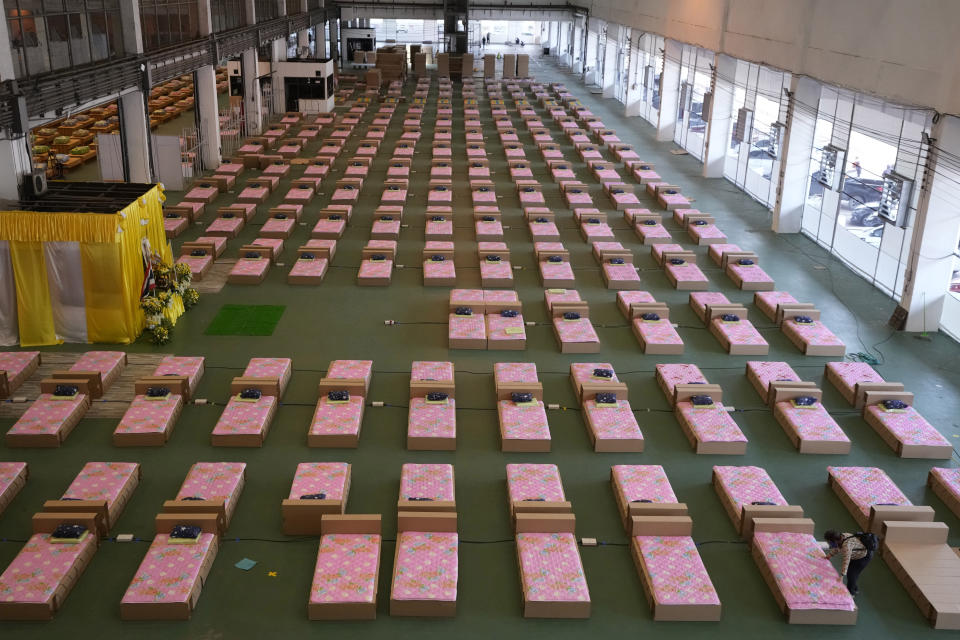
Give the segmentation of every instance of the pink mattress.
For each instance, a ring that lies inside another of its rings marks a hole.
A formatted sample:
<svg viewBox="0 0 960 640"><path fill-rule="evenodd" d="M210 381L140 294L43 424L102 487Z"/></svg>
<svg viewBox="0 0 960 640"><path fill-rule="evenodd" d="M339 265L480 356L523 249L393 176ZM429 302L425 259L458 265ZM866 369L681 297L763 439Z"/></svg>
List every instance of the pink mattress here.
<svg viewBox="0 0 960 640"><path fill-rule="evenodd" d="M704 407L697 407L689 402L678 402L676 408L699 442L747 442L747 439L725 408L719 403Z"/></svg>
<svg viewBox="0 0 960 640"><path fill-rule="evenodd" d="M352 395L347 403L342 404L330 403L326 395L322 395L318 403L309 430L309 435L321 435L325 436L342 435L359 435L364 409L364 397Z"/></svg>
<svg viewBox="0 0 960 640"><path fill-rule="evenodd" d="M856 386L861 383L881 383L885 381L869 364L860 362L829 362L826 366L833 375L841 387L846 391L848 395L852 395Z"/></svg>
<svg viewBox="0 0 960 640"><path fill-rule="evenodd" d="M240 435L253 435L264 434L268 428L275 412L277 404L277 397L265 395L254 402L242 401L235 396L231 397L211 433L215 436Z"/></svg>
<svg viewBox="0 0 960 640"><path fill-rule="evenodd" d="M211 533L202 533L194 544L170 543L170 534L157 534L154 539L122 599L122 603L164 603L168 604L188 602L192 599L197 580L210 555L217 552L217 537Z"/></svg>
<svg viewBox="0 0 960 640"><path fill-rule="evenodd" d="M628 308L631 305L635 303L652 303L656 302L655 298L648 292L644 291L617 291L617 301Z"/></svg>
<svg viewBox="0 0 960 640"><path fill-rule="evenodd" d="M245 165L237 163L226 163L221 165L213 172L216 174L221 174L237 176L243 171Z"/></svg>
<svg viewBox="0 0 960 640"><path fill-rule="evenodd" d="M783 416L792 427L801 440L828 442L850 442L850 440L820 402L810 406L795 407L790 401L782 401L775 404L775 412Z"/></svg>
<svg viewBox="0 0 960 640"><path fill-rule="evenodd" d="M743 319L731 322L725 321L720 318L716 318L711 322L717 331L721 334L733 345L749 345L768 346L767 342L749 320Z"/></svg>
<svg viewBox="0 0 960 640"><path fill-rule="evenodd" d="M587 205L592 206L593 204L592 200L588 192L579 190L566 190L564 194L565 199L570 206L581 205Z"/></svg>
<svg viewBox="0 0 960 640"><path fill-rule="evenodd" d="M230 271L230 275L261 276L268 270L270 263L270 259L259 258L255 259L241 258L233 266Z"/></svg>
<svg viewBox="0 0 960 640"><path fill-rule="evenodd" d="M510 502L518 502L528 500L541 500L555 502L562 502L566 500L557 466L553 464L507 464L506 468L508 491Z"/></svg>
<svg viewBox="0 0 960 640"><path fill-rule="evenodd" d="M773 279L758 265L741 265L734 262L728 263L728 271L732 274L736 274L741 281L745 283L772 283Z"/></svg>
<svg viewBox="0 0 960 640"><path fill-rule="evenodd" d="M885 410L881 405L870 405L864 410L878 421L902 444L912 446L923 446L952 447L951 443L932 425L919 414L912 405L905 409L892 411Z"/></svg>
<svg viewBox="0 0 960 640"><path fill-rule="evenodd" d="M485 221L479 220L475 222L475 232L478 237L482 236L491 237L489 236L499 237L503 237L503 229L502 224L498 221ZM475 198L474 203L479 202Z"/></svg>
<svg viewBox="0 0 960 640"><path fill-rule="evenodd" d="M662 193L658 196L665 204L667 206L684 206L689 204L691 201L681 194L672 194Z"/></svg>
<svg viewBox="0 0 960 640"><path fill-rule="evenodd" d="M64 493L61 499L70 500L106 500L109 511L120 497L123 490L131 479L136 477L138 469L137 463L114 462L89 462L84 466Z"/></svg>
<svg viewBox="0 0 960 640"><path fill-rule="evenodd" d="M313 229L313 234L324 234L337 235L342 234L346 225L345 219L335 220L324 218L317 221Z"/></svg>
<svg viewBox="0 0 960 640"><path fill-rule="evenodd" d="M25 474L28 468L26 462L0 462L0 505L5 504L4 499L12 499L13 494L8 495L14 482L20 478L21 474Z"/></svg>
<svg viewBox="0 0 960 640"><path fill-rule="evenodd" d="M781 327L783 332L789 336L796 336L803 342L808 345L817 346L844 346L844 343L824 325L819 321L814 321L809 324L799 324L791 318L784 321Z"/></svg>
<svg viewBox="0 0 960 640"><path fill-rule="evenodd" d="M434 501L455 501L454 473L453 464L419 464L407 463L402 466L400 482L400 496L403 501L412 498L428 498Z"/></svg>
<svg viewBox="0 0 960 640"><path fill-rule="evenodd" d="M800 382L800 378L788 363L784 362L762 361L747 361L747 368L751 374L755 377L763 389L768 389L771 382L778 381Z"/></svg>
<svg viewBox="0 0 960 640"><path fill-rule="evenodd" d="M444 236L453 236L453 223L451 220L437 221L428 220L426 224L425 235Z"/></svg>
<svg viewBox="0 0 960 640"><path fill-rule="evenodd" d="M335 360L330 363L327 372L326 377L330 379L363 379L368 386L372 377L372 372L373 360Z"/></svg>
<svg viewBox="0 0 960 640"><path fill-rule="evenodd" d="M327 500L343 500L346 492L349 467L348 463L336 462L307 462L298 464L288 498L293 500L300 499L303 495L325 494Z"/></svg>
<svg viewBox="0 0 960 640"><path fill-rule="evenodd" d="M480 289L452 289L449 300L451 305L464 306L478 305L484 303L484 291Z"/></svg>
<svg viewBox="0 0 960 640"><path fill-rule="evenodd" d="M411 367L411 381L446 381L454 379L454 367L453 362L414 361Z"/></svg>
<svg viewBox="0 0 960 640"><path fill-rule="evenodd" d="M551 171L554 181L575 180L576 176L573 170L566 166L559 166L551 169Z"/></svg>
<svg viewBox="0 0 960 640"><path fill-rule="evenodd" d="M309 186L295 186L289 189L284 197L284 201L291 202L310 202L315 194L314 189ZM288 227L292 227L293 220L286 220L282 221L277 221L287 223ZM272 221L268 221L264 226L265 226Z"/></svg>
<svg viewBox="0 0 960 640"><path fill-rule="evenodd" d="M524 597L525 601L544 602L590 602L590 596L581 562L576 539L572 533L519 533L516 537Z"/></svg>
<svg viewBox="0 0 960 640"><path fill-rule="evenodd" d="M729 252L737 252L742 251L739 245L727 243L714 243L708 246L708 254L711 259L719 263L724 253Z"/></svg>
<svg viewBox="0 0 960 640"><path fill-rule="evenodd" d="M937 477L941 482L946 490L958 500L960 500L960 468L948 468L934 467L930 469L930 474Z"/></svg>
<svg viewBox="0 0 960 640"><path fill-rule="evenodd" d="M786 292L780 291L762 291L754 293L759 302L758 306L766 307L770 315L774 315L778 305L783 304L790 304L798 302L794 296Z"/></svg>
<svg viewBox="0 0 960 640"><path fill-rule="evenodd" d="M162 434L169 430L173 421L179 414L183 405L183 397L170 392L165 398L150 398L144 395L136 395L115 430L113 435L129 435Z"/></svg>
<svg viewBox="0 0 960 640"><path fill-rule="evenodd" d="M298 259L289 273L292 276L305 276L324 277L330 262L325 258L317 258L312 260Z"/></svg>
<svg viewBox="0 0 960 640"><path fill-rule="evenodd" d="M198 276L215 260L211 255L196 256L184 255L178 258L176 262L178 264L185 264L190 268L192 276L199 279Z"/></svg>
<svg viewBox="0 0 960 640"><path fill-rule="evenodd" d="M288 379L292 372L292 360L289 358L251 358L243 373L243 377L256 378L277 378L282 381Z"/></svg>
<svg viewBox="0 0 960 640"><path fill-rule="evenodd" d="M394 236L399 235L401 226L400 220L377 220L372 225L371 230L371 234L393 235Z"/></svg>
<svg viewBox="0 0 960 640"><path fill-rule="evenodd" d="M566 320L560 317L555 317L553 320L554 327L561 341L565 343L598 343L599 339L593 326L588 317L575 320Z"/></svg>
<svg viewBox="0 0 960 640"><path fill-rule="evenodd" d="M89 405L89 398L81 392L73 397L66 399L57 399L51 394L41 394L22 415L7 433L8 436L24 435L56 435L66 423L72 420L78 420L85 414Z"/></svg>
<svg viewBox="0 0 960 640"><path fill-rule="evenodd" d="M641 222L635 225L636 230L640 235L641 239L645 240L651 238L672 238L671 234L666 229L662 224L658 223L651 225L646 224Z"/></svg>
<svg viewBox="0 0 960 640"><path fill-rule="evenodd" d="M548 237L556 237L559 235L559 231L555 223L551 222L541 222L531 221L528 226L535 241L539 236Z"/></svg>
<svg viewBox="0 0 960 640"><path fill-rule="evenodd" d="M271 257L276 260L282 251L284 243L283 239L277 238L270 238L258 237L251 242L252 245L271 248Z"/></svg>
<svg viewBox="0 0 960 640"><path fill-rule="evenodd" d="M49 543L50 535L38 533L32 535L0 577L0 601L20 603L47 603L51 601L64 579L75 572L75 568L86 554L90 553L90 548L96 546L96 532L88 532L84 539L75 544Z"/></svg>
<svg viewBox="0 0 960 640"><path fill-rule="evenodd" d="M517 292L513 290L483 290L483 299L486 304L508 302L517 302L519 299Z"/></svg>
<svg viewBox="0 0 960 640"><path fill-rule="evenodd" d="M684 344L678 333L669 320L662 319L653 321L645 320L641 317L637 317L632 320L633 325L647 344L662 345L671 345Z"/></svg>
<svg viewBox="0 0 960 640"><path fill-rule="evenodd" d="M202 236L197 238L196 242L201 243L214 244L215 252L218 256L223 250L227 242L227 239L221 236Z"/></svg>
<svg viewBox="0 0 960 640"><path fill-rule="evenodd" d="M364 259L361 263L358 273L358 278L390 278L392 271L393 261L389 259L381 261L375 261L368 259Z"/></svg>
<svg viewBox="0 0 960 640"><path fill-rule="evenodd" d="M266 199L270 192L269 188L263 187L245 187L236 198L240 201L261 202Z"/></svg>
<svg viewBox="0 0 960 640"><path fill-rule="evenodd" d="M539 204L545 204L545 199L543 194L540 190L530 189L528 190L522 190L519 194L519 200L522 205Z"/></svg>
<svg viewBox="0 0 960 640"><path fill-rule="evenodd" d="M692 224L687 227L689 235L695 240L702 240L706 239L719 240L726 240L727 237L715 224L699 225Z"/></svg>
<svg viewBox="0 0 960 640"><path fill-rule="evenodd" d="M698 367L694 364L657 364L656 369L657 377L665 385L667 394L672 397L674 388L678 384L685 384L698 383L707 384L707 380Z"/></svg>
<svg viewBox="0 0 960 640"><path fill-rule="evenodd" d="M606 263L602 266L608 280L612 282L639 282L641 279L635 267L631 264L616 264Z"/></svg>
<svg viewBox="0 0 960 640"><path fill-rule="evenodd" d="M214 186L206 187L198 186L190 190L184 197L185 200L208 202L213 199L216 198L219 193L219 189Z"/></svg>
<svg viewBox="0 0 960 640"><path fill-rule="evenodd" d="M372 603L375 599L377 587L376 581L380 558L381 536L376 534L327 534L322 537L319 548L309 600L310 604L343 603Z"/></svg>
<svg viewBox="0 0 960 640"><path fill-rule="evenodd" d="M218 217L206 228L206 233L235 233L239 228L243 226L243 217L234 217L230 218Z"/></svg>
<svg viewBox="0 0 960 640"><path fill-rule="evenodd" d="M334 192L331 198L331 201L355 201L358 199L360 191L359 189L351 185L351 186L337 188Z"/></svg>
<svg viewBox="0 0 960 640"><path fill-rule="evenodd" d="M536 405L528 406L520 406L509 400L500 400L498 404L498 414L503 438L510 440L550 440L551 436L544 405L541 401L536 401Z"/></svg>
<svg viewBox="0 0 960 640"><path fill-rule="evenodd" d="M490 262L484 259L479 262L480 274L482 280L490 279L513 280L513 271L509 261L494 262Z"/></svg>
<svg viewBox="0 0 960 640"><path fill-rule="evenodd" d="M645 567L654 600L660 605L720 605L719 598L703 563L696 545L690 536L636 536L634 542Z"/></svg>
<svg viewBox="0 0 960 640"><path fill-rule="evenodd" d="M669 263L665 264L665 269L672 274L675 280L679 282L700 282L705 283L709 281L706 276L697 265L690 262L687 262L681 265L675 265Z"/></svg>
<svg viewBox="0 0 960 640"><path fill-rule="evenodd" d="M440 262L436 262L428 259L424 261L423 266L424 280L437 279L456 279L456 270L455 265L452 261L448 260Z"/></svg>
<svg viewBox="0 0 960 640"><path fill-rule="evenodd" d="M446 187L435 187L430 190L428 196L428 202L452 202L452 190Z"/></svg>
<svg viewBox="0 0 960 640"><path fill-rule="evenodd" d="M525 325L522 314L511 318L501 316L499 313L488 313L486 316L486 327L488 340L498 341L526 340ZM508 328L517 332L507 333Z"/></svg>
<svg viewBox="0 0 960 640"><path fill-rule="evenodd" d="M622 497L625 503L646 500L659 503L674 503L678 502L663 467L659 465L614 465L611 470L622 492Z"/></svg>
<svg viewBox="0 0 960 640"><path fill-rule="evenodd" d="M443 532L421 532L403 531L398 536L396 556L392 583L391 598L395 600L404 600L455 602L457 598L458 564L458 534Z"/></svg>
<svg viewBox="0 0 960 640"><path fill-rule="evenodd" d="M330 165L326 163L322 164L311 164L304 170L303 177L309 177L315 176L324 177L329 173Z"/></svg>
<svg viewBox="0 0 960 640"><path fill-rule="evenodd" d="M533 383L538 382L537 369L534 363L494 363L495 380L500 384L521 383Z"/></svg>
<svg viewBox="0 0 960 640"><path fill-rule="evenodd" d="M754 544L768 566L788 609L795 610L821 609L855 611L854 601L831 562L826 557L817 540L811 534L783 532L759 532L754 534Z"/></svg>
<svg viewBox="0 0 960 640"><path fill-rule="evenodd" d="M681 251L684 249L682 245L670 243L661 243L659 244L654 244L651 248L651 253L658 262L661 260L663 253Z"/></svg>
<svg viewBox="0 0 960 640"><path fill-rule="evenodd" d="M724 493L733 505L738 519L742 506L748 506L755 502L767 502L783 506L788 504L764 468L752 466L713 466L713 472L721 486Z"/></svg>
<svg viewBox="0 0 960 640"><path fill-rule="evenodd" d="M197 462L190 469L176 496L175 500L182 500L186 498L198 498L215 501L223 500L226 512L230 514L235 507L235 503L243 486L246 463L220 462Z"/></svg>
<svg viewBox="0 0 960 640"><path fill-rule="evenodd" d="M88 351L68 370L73 371L97 371L101 373L101 377L105 383L119 373L126 361L126 354L123 352L109 351Z"/></svg>
<svg viewBox="0 0 960 640"><path fill-rule="evenodd" d="M614 236L613 232L607 223L603 222L597 224L593 224L585 221L581 223L581 228L589 240L600 238L613 238Z"/></svg>
<svg viewBox="0 0 960 640"><path fill-rule="evenodd" d="M626 192L614 189L610 191L610 196L614 203L615 203L619 206L627 206L638 205L640 204L639 200L635 194L630 192Z"/></svg>
<svg viewBox="0 0 960 640"><path fill-rule="evenodd" d="M552 263L542 259L539 264L541 275L544 280L573 280L575 277L571 266L568 262Z"/></svg>
<svg viewBox="0 0 960 640"><path fill-rule="evenodd" d="M456 411L455 399L448 398L446 404L427 404L425 397L414 397L409 400L408 419L408 436L423 438L448 438L452 439L456 437Z"/></svg>
<svg viewBox="0 0 960 640"><path fill-rule="evenodd" d="M615 370L612 378L600 378L594 377L593 373L595 369L608 369L613 371L613 366L609 363L572 363L570 366L574 380L579 384L588 383L605 382L609 380L611 382L619 382Z"/></svg>
<svg viewBox="0 0 960 640"><path fill-rule="evenodd" d="M643 438L640 428L635 418L629 401L624 399L618 400L615 407L599 407L594 399L588 399L583 404L584 410L588 416L597 440L621 440L625 439L638 440Z"/></svg>

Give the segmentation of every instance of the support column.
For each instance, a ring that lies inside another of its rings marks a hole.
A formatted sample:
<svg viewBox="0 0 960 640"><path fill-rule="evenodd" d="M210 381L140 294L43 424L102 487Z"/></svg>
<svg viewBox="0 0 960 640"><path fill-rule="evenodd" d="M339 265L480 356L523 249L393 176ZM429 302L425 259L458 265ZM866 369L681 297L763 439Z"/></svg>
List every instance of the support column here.
<svg viewBox="0 0 960 640"><path fill-rule="evenodd" d="M707 178L722 178L727 150L729 146L732 120L731 115L734 93L734 85L731 79L736 78L737 59L719 53L715 58L712 87L712 102L704 145L704 162L701 175Z"/></svg>
<svg viewBox="0 0 960 640"><path fill-rule="evenodd" d="M602 97L607 98L614 98L617 78L617 65L618 51L620 46L619 37L619 27L618 30L618 39L610 39L608 30L608 38L605 46L604 69L601 87L602 87Z"/></svg>
<svg viewBox="0 0 960 640"><path fill-rule="evenodd" d="M314 26L314 50L313 55L318 58L324 58L326 55L325 51L326 49L326 20Z"/></svg>
<svg viewBox="0 0 960 640"><path fill-rule="evenodd" d="M221 163L221 151L218 97L216 85L216 71L214 65L205 65L195 70L194 79L195 108L199 116L200 138L200 151L203 168L210 170L215 169Z"/></svg>
<svg viewBox="0 0 960 640"><path fill-rule="evenodd" d="M630 52L630 56L627 74L627 87L624 112L627 117L633 117L641 115L643 108L643 60L641 42L645 36L641 36L636 43L631 43L631 45L636 45Z"/></svg>
<svg viewBox="0 0 960 640"><path fill-rule="evenodd" d="M340 40L339 19L335 18L329 21L330 35L330 53L335 67L340 68Z"/></svg>
<svg viewBox="0 0 960 640"><path fill-rule="evenodd" d="M0 165L6 168L0 172L0 199L16 200L20 199L20 188L22 181L32 173L32 162L31 151L28 147L29 139L27 135L28 125L26 113L20 112L20 127L21 133L17 134L10 133L9 138L0 139ZM15 74L15 69L12 50L10 46L8 29L0 27L0 81L14 80ZM20 104L25 105L22 100Z"/></svg>
<svg viewBox="0 0 960 640"><path fill-rule="evenodd" d="M790 101L783 141L781 145L781 158L779 174L779 188L773 212L772 229L778 233L798 233L801 229L802 218L810 181L810 159L813 146L816 123L816 113L809 113L810 105L819 105L820 93L820 84L809 78L793 75L791 81L791 91L793 96Z"/></svg>
<svg viewBox="0 0 960 640"><path fill-rule="evenodd" d="M667 39L665 43L664 63L660 89L660 105L656 137L657 141L673 141L676 126L679 103L679 93L682 47L679 42Z"/></svg>
<svg viewBox="0 0 960 640"><path fill-rule="evenodd" d="M149 73L144 72L140 90L134 90L124 94L118 100L121 113L120 125L121 131L122 151L125 161L125 177L128 182L137 183L153 183L151 132L146 101L149 95ZM122 0L119 4L125 51L129 54L142 54L144 50L142 35L138 0Z"/></svg>
<svg viewBox="0 0 960 640"><path fill-rule="evenodd" d="M956 206L956 185L960 180L960 173L947 162L940 162L941 150L955 150L960 148L960 118L942 115L932 127L930 136L933 140L928 152L925 185L914 184L913 189L922 189L913 221L913 231L905 275L901 306L909 311L904 329L911 332L938 331L951 278L960 225L960 210Z"/></svg>
<svg viewBox="0 0 960 640"><path fill-rule="evenodd" d="M123 145L123 151L127 164L127 181L134 183L152 183L151 165L150 130L148 123L148 117L143 91L135 90L122 95L119 100L121 116L120 126Z"/></svg>
<svg viewBox="0 0 960 640"><path fill-rule="evenodd" d="M256 49L249 49L242 52L241 57L241 68L243 88L243 99L244 113L247 123L247 136L259 135L262 128L262 114L261 109L262 99L258 77L258 58Z"/></svg>

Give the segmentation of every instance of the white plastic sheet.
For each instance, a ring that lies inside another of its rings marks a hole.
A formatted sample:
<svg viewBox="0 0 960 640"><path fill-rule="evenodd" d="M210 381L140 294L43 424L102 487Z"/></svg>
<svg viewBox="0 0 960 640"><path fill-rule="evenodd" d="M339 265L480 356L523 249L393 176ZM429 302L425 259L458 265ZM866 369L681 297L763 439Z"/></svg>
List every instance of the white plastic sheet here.
<svg viewBox="0 0 960 640"><path fill-rule="evenodd" d="M88 339L82 263L80 244L76 242L44 242L44 250L50 296L55 329L59 338L66 342L87 343Z"/></svg>

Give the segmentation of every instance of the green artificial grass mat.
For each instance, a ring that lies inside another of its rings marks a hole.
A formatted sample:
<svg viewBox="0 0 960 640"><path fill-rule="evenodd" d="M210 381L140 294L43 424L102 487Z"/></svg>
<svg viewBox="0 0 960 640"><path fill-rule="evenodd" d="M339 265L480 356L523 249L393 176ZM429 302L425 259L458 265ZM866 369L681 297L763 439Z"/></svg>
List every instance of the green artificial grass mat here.
<svg viewBox="0 0 960 640"><path fill-rule="evenodd" d="M205 331L205 335L234 336L238 335L259 336L268 336L272 335L286 307L282 305L242 305L228 304L222 306L217 314Z"/></svg>

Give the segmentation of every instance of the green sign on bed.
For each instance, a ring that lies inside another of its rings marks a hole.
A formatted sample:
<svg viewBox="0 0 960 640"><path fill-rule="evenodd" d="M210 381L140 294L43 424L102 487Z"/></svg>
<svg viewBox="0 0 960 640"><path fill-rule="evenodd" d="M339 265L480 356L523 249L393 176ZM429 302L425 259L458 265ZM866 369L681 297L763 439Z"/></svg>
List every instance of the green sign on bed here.
<svg viewBox="0 0 960 640"><path fill-rule="evenodd" d="M216 316L205 331L205 335L235 335L268 336L272 335L286 307L279 305L238 305L228 304L222 306Z"/></svg>

